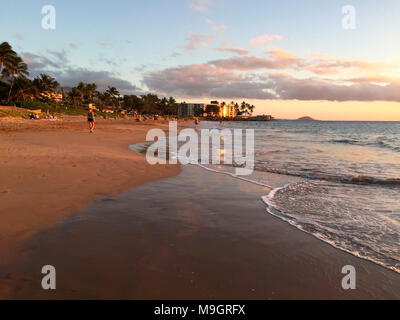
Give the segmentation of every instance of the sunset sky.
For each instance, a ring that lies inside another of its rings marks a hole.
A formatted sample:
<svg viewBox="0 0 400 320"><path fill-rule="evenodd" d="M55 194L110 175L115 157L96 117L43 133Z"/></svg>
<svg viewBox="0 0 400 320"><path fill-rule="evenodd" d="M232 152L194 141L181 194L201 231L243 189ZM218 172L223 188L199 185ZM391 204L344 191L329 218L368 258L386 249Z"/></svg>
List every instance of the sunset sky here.
<svg viewBox="0 0 400 320"><path fill-rule="evenodd" d="M155 0L143 1L121 0L109 1L93 0L47 1L21 0L2 2L2 18L0 22L0 41L8 41L28 64L32 77L44 72L53 76L64 86L74 86L80 81L97 83L101 90L111 84L124 93L140 94L149 92L175 97L180 101L207 102L215 99L228 102L246 100L256 105L256 114L271 114L278 118L296 118L306 115L323 120L400 120L400 0L354 0L350 1L292 0ZM44 30L41 26L42 6L49 4L56 8L56 30ZM356 30L345 30L342 26L342 6L351 4L356 8Z"/></svg>

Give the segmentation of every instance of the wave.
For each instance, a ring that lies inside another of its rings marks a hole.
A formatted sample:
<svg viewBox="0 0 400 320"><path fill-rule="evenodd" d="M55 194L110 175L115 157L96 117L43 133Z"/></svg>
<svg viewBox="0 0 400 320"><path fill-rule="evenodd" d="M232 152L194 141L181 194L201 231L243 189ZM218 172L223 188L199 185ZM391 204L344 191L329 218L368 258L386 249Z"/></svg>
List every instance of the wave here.
<svg viewBox="0 0 400 320"><path fill-rule="evenodd" d="M351 254L359 258L370 261L374 263L389 269L397 273L400 273L400 268L389 263L386 263L385 260L378 256L374 257L373 254L367 254L361 250L357 250L356 246L346 247L344 244L343 239L335 239L335 235L328 230L328 229L321 226L315 221L307 220L302 221L286 212L277 208L274 202L275 195L280 192L284 192L293 185L298 183L289 183L282 187L276 188L270 191L268 195L262 197L263 202L267 205L266 211L270 214L288 223L292 226L340 250ZM363 243L358 243L365 248L371 249L367 244ZM353 243L356 240L352 239Z"/></svg>
<svg viewBox="0 0 400 320"><path fill-rule="evenodd" d="M230 176L237 179L262 186L267 187L271 190L268 195L262 197L263 202L266 204L266 211L270 214L277 217L304 232L338 249L349 253L357 257L370 261L399 273L400 269L398 265L386 259L372 248L368 247L368 242L355 239L351 232L347 235L335 234L334 229L339 227L336 224L338 220L333 219L334 223L333 230L330 230L329 226L325 225L317 219L299 216L299 212L301 212L301 204L302 194L298 194L296 188L294 190L301 202L295 201L297 213L291 214L290 207L280 208L274 201L275 197L279 198L281 195L290 196L291 186L302 185L307 181L297 182L293 182L277 188L265 183L248 178L238 176L231 172L213 169L199 163L195 165L209 171ZM330 175L310 172L306 173L268 167L256 166L254 170L272 173L318 180L321 181L309 181L309 183L320 185L323 180L352 184L363 185L400 185L400 179L382 179L366 176L350 176ZM143 155L148 143L131 146L131 149ZM321 207L326 209L322 210L327 213L326 202ZM328 192L319 191L325 194L331 194ZM398 192L394 188L391 192ZM287 201L284 203L290 203L293 201ZM338 208L342 212L344 208ZM306 197L302 200L308 201ZM338 230L342 231L340 225ZM232 167L230 164L225 166ZM388 190L382 190L383 193ZM323 217L324 220L329 217Z"/></svg>
<svg viewBox="0 0 400 320"><path fill-rule="evenodd" d="M329 181L343 183L347 184L368 185L396 186L400 186L400 178L392 178L384 179L370 176L362 175L336 175L324 173L312 172L305 169L302 171L297 171L277 168L265 166L255 165L254 170L258 171L278 174L298 177L308 179ZM147 149L152 143L138 143L130 146L131 150L135 151L141 154L145 154ZM229 165L221 163L221 165L226 166L241 167L238 165ZM272 153L276 152L280 152L280 150L273 150ZM200 164L202 160L198 159L198 164ZM209 168L203 167L207 169Z"/></svg>
<svg viewBox="0 0 400 320"><path fill-rule="evenodd" d="M270 214L284 221L294 227L326 243L339 250L349 253L356 257L369 261L398 273L400 273L400 268L391 260L386 261L384 256L373 250L367 243L358 241L352 236L350 234L348 241L351 241L351 245L338 235L332 230L312 219L308 218L300 218L277 208L274 202L275 196L279 193L285 193L286 190L295 185L300 185L305 182L292 182L280 187L275 188L265 183L258 181L241 177L226 171L213 169L203 165L197 164L194 166L198 166L206 170L214 173L226 175L254 184L270 188L271 190L267 195L261 197L262 201L266 204L266 211Z"/></svg>
<svg viewBox="0 0 400 320"><path fill-rule="evenodd" d="M311 172L307 172L293 171L289 170L270 167L260 166L255 166L254 169L260 171L268 172L271 173L280 174L299 177L308 179L317 180L322 180L343 183L349 184L370 185L396 186L400 186L400 178L396 178L384 179L375 177L358 175L357 176L345 175L335 175L323 173Z"/></svg>
<svg viewBox="0 0 400 320"><path fill-rule="evenodd" d="M369 146L381 148L388 149L395 152L400 152L400 146L391 144L389 142L385 141L384 142L382 138L379 138L374 141L370 141L353 139L333 139L328 141L329 143L338 144L356 145L359 146ZM398 141L393 141L394 143Z"/></svg>

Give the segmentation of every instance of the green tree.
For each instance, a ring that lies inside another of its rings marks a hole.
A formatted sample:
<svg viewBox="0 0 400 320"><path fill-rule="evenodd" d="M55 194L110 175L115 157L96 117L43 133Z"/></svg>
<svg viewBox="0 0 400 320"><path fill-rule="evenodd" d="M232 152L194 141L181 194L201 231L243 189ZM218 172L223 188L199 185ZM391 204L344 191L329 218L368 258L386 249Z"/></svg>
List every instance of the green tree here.
<svg viewBox="0 0 400 320"><path fill-rule="evenodd" d="M75 87L68 93L68 97L69 103L73 105L74 106L81 106L83 102L83 99L81 91L76 87Z"/></svg>
<svg viewBox="0 0 400 320"><path fill-rule="evenodd" d="M118 107L120 107L120 94L118 90L114 87L110 87L110 85L107 90L104 92L107 93L111 98L113 107L115 108L118 104Z"/></svg>
<svg viewBox="0 0 400 320"><path fill-rule="evenodd" d="M27 64L23 62L22 58L21 58L17 56L18 57L16 57L12 59L12 63L6 67L3 68L2 73L3 78L4 78L8 79L10 88L8 94L7 103L9 103L11 98L11 95L14 83L16 77L20 77L23 78L29 75L28 68Z"/></svg>
<svg viewBox="0 0 400 320"><path fill-rule="evenodd" d="M55 93L60 84L55 79L49 75L45 74L40 74L40 76L35 78L33 81L33 85L36 87L39 99L45 102L48 102L52 100Z"/></svg>
<svg viewBox="0 0 400 320"><path fill-rule="evenodd" d="M144 113L153 114L160 111L160 100L157 95L153 94L146 94L148 95L143 95L141 96L143 103L143 111Z"/></svg>
<svg viewBox="0 0 400 320"><path fill-rule="evenodd" d="M32 100L32 101L36 98L38 94L37 89L33 84L32 81L26 78L25 78L20 77L15 80L13 92L13 98L17 101L23 101Z"/></svg>
<svg viewBox="0 0 400 320"><path fill-rule="evenodd" d="M139 113L142 113L144 109L144 103L141 97L139 97L135 95L124 95L123 100L123 105L125 109L129 112L135 111Z"/></svg>
<svg viewBox="0 0 400 320"><path fill-rule="evenodd" d="M6 75L6 73L3 73L3 69L6 70L10 70L13 66L17 57L17 53L12 49L11 45L7 42L4 42L0 44L0 73L1 77L0 79L3 79Z"/></svg>
<svg viewBox="0 0 400 320"><path fill-rule="evenodd" d="M206 113L209 114L213 114L214 116L219 114L220 110L220 107L217 105L207 105L206 108Z"/></svg>
<svg viewBox="0 0 400 320"><path fill-rule="evenodd" d="M178 113L178 109L179 105L176 101L175 98L171 97L168 100L167 104L167 108L165 114L172 115L177 115Z"/></svg>

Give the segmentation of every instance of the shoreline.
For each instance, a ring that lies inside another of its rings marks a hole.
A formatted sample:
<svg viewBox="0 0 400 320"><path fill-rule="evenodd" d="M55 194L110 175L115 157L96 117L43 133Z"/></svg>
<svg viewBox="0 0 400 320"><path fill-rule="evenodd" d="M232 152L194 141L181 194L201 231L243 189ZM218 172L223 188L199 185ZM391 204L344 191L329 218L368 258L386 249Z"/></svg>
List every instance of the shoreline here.
<svg viewBox="0 0 400 320"><path fill-rule="evenodd" d="M57 224L35 235L18 248L20 258L12 264L0 266L0 273L14 270L1 279L5 290L0 297L19 299L127 299L182 300L201 299L210 300L253 299L257 300L278 299L400 299L399 275L392 271L337 249L291 226L280 219L268 214L259 196L269 189L226 176L220 176L195 166L185 167L177 176L148 183L132 189L114 198L99 199L89 206ZM42 291L40 287L41 275L39 271L44 261L57 267L57 290L53 292ZM340 270L346 265L353 265L357 271L357 290L343 290L341 286L343 275ZM61 247L64 254L58 253Z"/></svg>
<svg viewBox="0 0 400 320"><path fill-rule="evenodd" d="M395 268L390 267L382 263L371 258L362 256L355 253L349 250L340 247L330 242L325 239L318 237L317 235L302 229L301 227L293 223L288 219L286 219L282 216L274 212L275 208L271 203L271 195L273 199L273 197L276 192L289 186L291 183L285 184L287 185L277 187L273 187L264 183L253 180L247 179L239 176L235 176L233 173L215 170L204 166L200 164L196 165L201 168L210 172L223 175L237 179L259 186L268 188L271 190L265 195L261 196L261 200L266 206L266 210L267 214L273 217L278 219L291 227L308 235L311 236L322 243L327 244L333 248L340 251L351 255L356 258L372 263L396 274L400 275L400 270ZM277 172L272 174L278 174Z"/></svg>
<svg viewBox="0 0 400 320"><path fill-rule="evenodd" d="M137 123L131 120L97 120L95 133L90 135L85 118L71 116L59 121L6 119L0 119L0 150L2 154L0 176L0 184L1 218L3 222L0 226L0 256L9 258L13 247L36 232L51 225L90 204L100 197L115 195L147 182L179 174L180 169L177 165L150 166L143 157L136 154L129 149L129 145L145 140L147 130L157 127L166 130L168 126L168 121L150 121L143 123Z"/></svg>

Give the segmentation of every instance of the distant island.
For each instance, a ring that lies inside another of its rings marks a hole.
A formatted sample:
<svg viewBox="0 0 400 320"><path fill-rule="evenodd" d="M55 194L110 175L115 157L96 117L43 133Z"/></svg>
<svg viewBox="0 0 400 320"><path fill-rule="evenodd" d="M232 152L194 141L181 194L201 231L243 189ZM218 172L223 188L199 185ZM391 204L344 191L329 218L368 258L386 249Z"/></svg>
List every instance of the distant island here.
<svg viewBox="0 0 400 320"><path fill-rule="evenodd" d="M299 118L295 121L318 121L308 116L304 116L304 117Z"/></svg>

